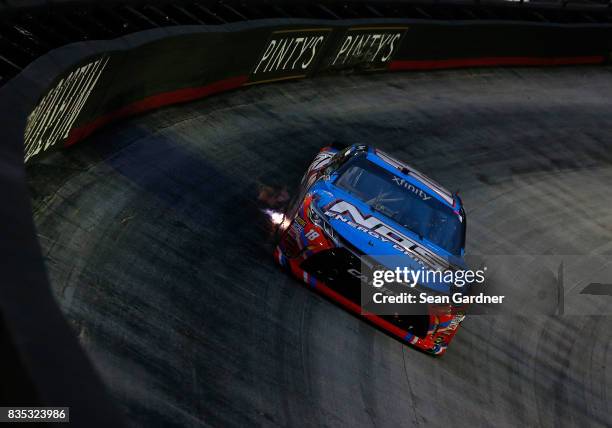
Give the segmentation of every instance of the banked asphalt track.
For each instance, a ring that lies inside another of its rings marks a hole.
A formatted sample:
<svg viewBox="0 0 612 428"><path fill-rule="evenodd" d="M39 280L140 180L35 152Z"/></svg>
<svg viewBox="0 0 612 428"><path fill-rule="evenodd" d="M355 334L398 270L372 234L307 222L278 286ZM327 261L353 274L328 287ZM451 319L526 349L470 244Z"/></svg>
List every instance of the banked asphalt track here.
<svg viewBox="0 0 612 428"><path fill-rule="evenodd" d="M612 318L608 316L474 316L466 320L446 355L438 359L419 353L323 299L280 271L271 258L270 223L262 212L267 187L281 197L283 185L291 193L317 149L333 141L362 142L386 149L461 194L468 213L468 251L486 254L612 254L612 68L514 69L333 77L250 88L159 111L112 126L71 149L53 155L29 168L35 219L54 291L60 304L130 424L141 426L502 426L612 426Z"/></svg>

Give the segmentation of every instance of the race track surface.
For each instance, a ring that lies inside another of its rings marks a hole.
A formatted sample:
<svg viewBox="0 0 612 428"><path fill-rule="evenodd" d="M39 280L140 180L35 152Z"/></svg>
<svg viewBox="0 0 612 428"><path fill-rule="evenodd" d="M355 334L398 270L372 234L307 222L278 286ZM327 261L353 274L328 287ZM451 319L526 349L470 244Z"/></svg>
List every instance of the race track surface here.
<svg viewBox="0 0 612 428"><path fill-rule="evenodd" d="M373 144L403 159L450 188L460 189L468 217L468 251L486 254L612 254L612 68L584 68L488 70L336 77L250 88L159 111L111 127L75 147L29 168L36 222L52 285L63 309L127 419L135 426L326 426L330 427L467 426L612 426L612 316L475 316L467 319L444 357L437 359L415 351L312 292L280 271L272 261L271 226L258 199L267 189L280 196L284 185L291 194L317 149L335 140Z"/></svg>

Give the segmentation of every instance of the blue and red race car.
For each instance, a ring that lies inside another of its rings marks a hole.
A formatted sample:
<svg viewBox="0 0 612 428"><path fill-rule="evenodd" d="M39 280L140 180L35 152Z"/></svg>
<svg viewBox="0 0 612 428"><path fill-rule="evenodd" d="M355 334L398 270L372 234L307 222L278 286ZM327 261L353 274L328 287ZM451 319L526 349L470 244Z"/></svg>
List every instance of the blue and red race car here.
<svg viewBox="0 0 612 428"><path fill-rule="evenodd" d="M446 271L462 264L465 245L466 219L460 198L421 173L381 151L362 145L353 145L341 150L331 147L322 148L309 167L279 226L278 241L274 254L276 261L309 286L353 312L363 316L377 326L406 342L426 352L437 355L443 354L465 316L463 310L451 305L427 305L425 315L379 315L366 311L361 304L361 263L364 256L379 255L392 255L404 258L407 265L417 264L433 271Z"/></svg>

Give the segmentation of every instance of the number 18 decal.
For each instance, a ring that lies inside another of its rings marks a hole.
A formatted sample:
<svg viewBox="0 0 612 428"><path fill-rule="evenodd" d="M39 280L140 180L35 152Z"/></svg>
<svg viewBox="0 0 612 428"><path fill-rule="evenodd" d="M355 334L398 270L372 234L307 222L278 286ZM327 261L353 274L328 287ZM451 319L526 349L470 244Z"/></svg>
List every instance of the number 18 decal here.
<svg viewBox="0 0 612 428"><path fill-rule="evenodd" d="M318 238L320 235L316 230L312 229L307 233L305 234L306 238L310 241L312 241Z"/></svg>

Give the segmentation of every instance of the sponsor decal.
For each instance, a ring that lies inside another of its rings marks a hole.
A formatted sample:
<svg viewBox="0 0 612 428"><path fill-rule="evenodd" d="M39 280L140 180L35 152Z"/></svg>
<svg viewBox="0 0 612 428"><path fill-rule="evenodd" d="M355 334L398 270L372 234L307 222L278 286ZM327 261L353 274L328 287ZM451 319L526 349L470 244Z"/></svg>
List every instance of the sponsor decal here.
<svg viewBox="0 0 612 428"><path fill-rule="evenodd" d="M386 224L374 216L368 216L364 217L358 208L347 202L339 200L333 203L325 210L325 215L329 217L343 222L356 229L368 234L373 237L383 242L389 242L397 250L410 257L422 266L435 270L447 270L449 266L445 259L437 255L431 251L419 245L413 240L397 230Z"/></svg>
<svg viewBox="0 0 612 428"><path fill-rule="evenodd" d="M292 222L291 230L292 230L298 235L293 235L295 236L299 236L299 235L303 230L304 229L302 225L298 222L294 222L293 224Z"/></svg>
<svg viewBox="0 0 612 428"><path fill-rule="evenodd" d="M438 183L412 167L390 156L384 152L376 148L376 154L384 161L408 175L420 181L444 200L450 205L454 204L453 194Z"/></svg>
<svg viewBox="0 0 612 428"><path fill-rule="evenodd" d="M373 28L352 28L347 31L342 40L337 50L331 59L330 68L340 68L360 66L370 69L385 69L394 57L400 45L401 40L408 27L375 27Z"/></svg>
<svg viewBox="0 0 612 428"><path fill-rule="evenodd" d="M454 316L449 325L448 328L453 331L457 329L465 317L465 315L458 315Z"/></svg>
<svg viewBox="0 0 612 428"><path fill-rule="evenodd" d="M332 29L326 28L318 28L316 29L304 29L277 31L272 33L250 76L250 83L305 77L316 63Z"/></svg>
<svg viewBox="0 0 612 428"><path fill-rule="evenodd" d="M72 71L69 75L61 79L54 88L47 93L28 118L24 138L25 146L24 150L26 162L35 155L46 150L67 138L74 124L85 105L92 91L95 87L109 60L109 57L102 57Z"/></svg>
<svg viewBox="0 0 612 428"><path fill-rule="evenodd" d="M425 201L431 199L431 196L428 196L423 190L418 188L404 179L396 176L394 176L392 180L394 183L401 187L403 187L408 190L414 193L418 196L423 200Z"/></svg>

